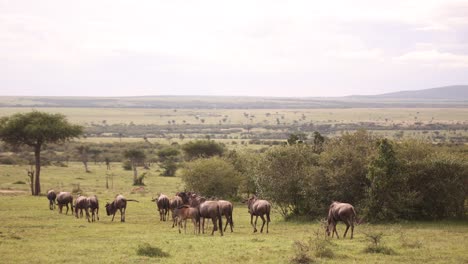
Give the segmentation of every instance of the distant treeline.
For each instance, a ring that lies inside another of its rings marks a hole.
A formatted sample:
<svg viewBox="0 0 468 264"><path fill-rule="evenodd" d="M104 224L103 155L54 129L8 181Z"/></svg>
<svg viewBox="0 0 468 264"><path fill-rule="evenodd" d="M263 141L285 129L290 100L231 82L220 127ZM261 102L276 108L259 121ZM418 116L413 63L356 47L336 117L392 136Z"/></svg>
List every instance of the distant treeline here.
<svg viewBox="0 0 468 264"><path fill-rule="evenodd" d="M374 97L351 97L329 98L286 98L264 97L212 97L208 96L202 97L192 96L159 96L155 97L150 96L148 97L109 97L105 98L93 97L0 97L0 107L32 107L36 108L45 107L61 107L102 108L144 108L167 109L280 109L333 108L426 108L436 107L438 108L445 107L467 107L467 102L463 97L458 100L432 99L409 99L405 100Z"/></svg>
<svg viewBox="0 0 468 264"><path fill-rule="evenodd" d="M225 139L248 139L263 140L286 139L289 135L298 131L305 133L312 133L316 131L326 135L333 133L345 131L354 131L362 129L374 131L383 130L409 131L457 130L468 131L467 125L459 123L457 124L432 123L426 124L421 123L417 124L406 125L398 123L390 123L385 125L372 122L346 123L325 124L324 123L307 123L267 125L257 124L242 125L238 124L222 124L218 125L206 124L193 124L161 125L147 124L149 125L123 124L114 124L110 125L94 124L86 127L86 135L90 137L125 137L172 138L176 137L189 138L203 138L206 134L212 138ZM454 136L449 137L455 143L464 143L468 142L468 136ZM437 135L441 140L442 135ZM256 129L260 129L260 131L253 131Z"/></svg>

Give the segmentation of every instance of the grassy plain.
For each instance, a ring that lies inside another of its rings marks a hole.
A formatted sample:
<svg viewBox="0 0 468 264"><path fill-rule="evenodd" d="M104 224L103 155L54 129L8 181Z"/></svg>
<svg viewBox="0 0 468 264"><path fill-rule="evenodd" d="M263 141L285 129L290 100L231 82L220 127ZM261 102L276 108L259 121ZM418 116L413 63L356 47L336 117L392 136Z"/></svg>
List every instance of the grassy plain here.
<svg viewBox="0 0 468 264"><path fill-rule="evenodd" d="M281 123L292 124L295 120L300 123L306 122L327 123L356 123L360 122L393 123L436 122L443 123L468 123L468 108L358 108L336 109L156 109L134 108L58 108L37 108L37 110L53 113L61 113L67 116L71 122L82 124L100 124L104 121L108 124L119 124L124 123L165 125L174 120L176 124L189 124L202 124L202 119L204 120L203 124L219 124L220 120L223 124L276 124L277 117ZM29 112L33 108L15 107L2 107L0 111L0 117L22 112ZM226 117L226 122L221 121Z"/></svg>
<svg viewBox="0 0 468 264"><path fill-rule="evenodd" d="M161 192L171 195L184 188L179 177L160 177L154 169L145 181L145 193L132 193L132 173L121 169L120 164L113 164L113 189L105 189L106 170L104 165L90 164L91 173L85 173L81 163L70 163L69 167L44 167L42 174L42 184L43 192L50 188L58 190L71 191L78 183L84 194L98 194L101 207L99 223L87 223L85 219L77 219L70 215L61 215L56 211L49 211L47 199L43 196L35 197L28 195L28 184L14 184L19 181L26 181L26 167L18 166L0 165L0 241L0 263L51 263L56 262L90 263L282 263L288 263L294 255L293 245L294 241L308 241L321 226L316 222L286 222L274 211L269 234L252 233L247 210L244 204L236 203L234 211L234 233L227 232L223 238L216 234L193 235L189 224L187 234L180 234L167 222L160 222L151 198ZM321 258L317 260L322 263L468 263L468 222L410 222L394 224L356 226L354 240L335 239L330 246L335 256L331 258ZM105 215L104 204L112 199L116 193L121 193L130 198L139 200L139 203L128 202L127 223L111 222L109 217ZM369 243L363 232L384 232L383 243L396 252L392 255L363 253ZM146 243L169 254L169 257L152 257L137 255L137 248ZM345 227L340 223L338 228L341 235Z"/></svg>

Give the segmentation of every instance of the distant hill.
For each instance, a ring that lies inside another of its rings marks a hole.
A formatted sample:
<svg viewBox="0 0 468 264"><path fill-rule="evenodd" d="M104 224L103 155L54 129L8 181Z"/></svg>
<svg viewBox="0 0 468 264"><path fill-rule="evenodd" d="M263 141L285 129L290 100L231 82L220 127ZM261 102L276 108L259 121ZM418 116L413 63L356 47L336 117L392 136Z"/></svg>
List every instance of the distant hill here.
<svg viewBox="0 0 468 264"><path fill-rule="evenodd" d="M412 99L427 99L450 100L468 100L468 85L456 85L452 86L448 86L419 90L409 91L404 91L389 93L382 94L373 96L369 96L375 98Z"/></svg>
<svg viewBox="0 0 468 264"><path fill-rule="evenodd" d="M442 107L468 107L468 85L459 85L413 91L405 91L367 96L326 97L322 98L304 97L259 97L237 96L149 96L127 97L77 97L69 96L65 97L43 96L0 96L0 107L27 107L31 108L54 107L111 108L127 108L192 109L200 108L211 109L298 109L313 108L317 109L330 108L385 108Z"/></svg>

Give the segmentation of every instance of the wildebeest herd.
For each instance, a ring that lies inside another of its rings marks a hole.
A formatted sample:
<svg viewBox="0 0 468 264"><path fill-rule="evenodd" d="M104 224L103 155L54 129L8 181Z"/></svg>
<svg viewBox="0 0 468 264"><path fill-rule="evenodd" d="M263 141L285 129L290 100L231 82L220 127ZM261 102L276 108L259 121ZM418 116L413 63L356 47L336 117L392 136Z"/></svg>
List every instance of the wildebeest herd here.
<svg viewBox="0 0 468 264"><path fill-rule="evenodd" d="M211 234L219 230L221 237L229 225L232 233L234 228L233 215L233 205L230 201L214 199L210 200L194 192L178 192L171 198L161 193L157 198L153 198L151 201L156 203L160 218L160 222L169 220L169 213L171 213L172 221L172 227L177 225L180 234L183 225L185 234L187 221L188 220L192 221L194 228L194 233L204 233L205 219L211 219L213 226ZM87 197L79 195L75 200L70 192L59 192L58 194L53 190L49 190L47 194L50 210L54 210L57 205L61 214L64 206L68 209L65 214L68 214L70 204L71 209L77 219L83 216L84 211L88 222L94 222L99 219L99 202L96 195ZM354 208L351 204L336 202L331 203L326 221L323 221L326 234L333 237L335 233L338 239L339 237L336 228L337 223L341 221L345 223L346 227L343 237L345 237L351 226L351 240L353 237L354 229L354 225L357 221L356 213ZM257 232L257 221L259 216L263 222L260 231L262 233L266 223L266 233L268 233L270 220L271 203L266 200L258 199L255 195L244 201L251 217L250 222L253 228L253 232ZM125 222L125 214L128 201L140 202L132 199L126 199L123 195L118 194L111 203L107 202L105 207L108 216L112 215L112 222L118 210L121 216L121 222ZM226 224L223 231L223 216L226 220Z"/></svg>

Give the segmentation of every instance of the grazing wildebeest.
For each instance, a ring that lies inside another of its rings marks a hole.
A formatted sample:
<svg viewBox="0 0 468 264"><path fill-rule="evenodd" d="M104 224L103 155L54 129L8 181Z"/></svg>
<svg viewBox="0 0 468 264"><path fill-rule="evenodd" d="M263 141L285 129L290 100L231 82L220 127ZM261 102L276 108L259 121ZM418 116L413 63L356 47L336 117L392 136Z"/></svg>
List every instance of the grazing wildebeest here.
<svg viewBox="0 0 468 264"><path fill-rule="evenodd" d="M175 218L177 220L177 224L179 228L179 233L181 233L182 222L184 222L184 231L186 234L186 225L187 219L191 219L194 225L194 233L197 233L197 225L198 227L198 233L200 233L200 214L198 208L194 208L187 205L181 205L174 210Z"/></svg>
<svg viewBox="0 0 468 264"><path fill-rule="evenodd" d="M170 208L172 215L173 224L172 227L174 227L176 223L175 215L174 210L183 204L182 198L176 195L170 202Z"/></svg>
<svg viewBox="0 0 468 264"><path fill-rule="evenodd" d="M62 213L62 207L65 205L67 208L66 214L68 214L69 207L68 204L70 204L72 212L73 214L73 208L74 210L73 203L73 197L71 193L69 192L60 192L57 196L57 202L59 209L59 213Z"/></svg>
<svg viewBox="0 0 468 264"><path fill-rule="evenodd" d="M107 203L105 207L106 207L106 211L108 216L113 215L112 220L113 222L117 210L119 210L121 214L121 222L125 222L125 213L126 209L127 201L133 201L138 202L137 200L129 199L128 200L123 196L119 194L120 195L117 195L112 203Z"/></svg>
<svg viewBox="0 0 468 264"><path fill-rule="evenodd" d="M328 236L332 235L332 239L334 232L339 239L339 237L336 228L337 222L340 221L344 222L346 225L346 229L344 233L343 238L345 238L349 228L351 225L351 240L353 237L354 227L354 223L357 219L356 218L356 213L354 208L351 204L347 203L341 203L335 201L330 205L327 219L326 232Z"/></svg>
<svg viewBox="0 0 468 264"><path fill-rule="evenodd" d="M188 192L177 192L176 195L177 196L181 197L183 202L183 204L184 204L188 205L189 203L189 199L190 195L188 194L186 193Z"/></svg>
<svg viewBox="0 0 468 264"><path fill-rule="evenodd" d="M226 218L226 224L224 228L224 232L225 232L228 224L230 225L231 232L233 232L233 225L234 227L232 215L233 213L233 206L231 202L223 200L219 200L218 203L220 207L221 213L222 216L223 214Z"/></svg>
<svg viewBox="0 0 468 264"><path fill-rule="evenodd" d="M54 190L49 190L47 193L47 197L49 201L49 206L50 210L54 210L55 206L55 201L57 196Z"/></svg>
<svg viewBox="0 0 468 264"><path fill-rule="evenodd" d="M204 226L205 218L209 218L212 219L213 225L212 236L217 229L218 229L217 225L217 221L219 225L219 231L221 235L222 236L223 236L223 232L222 227L223 227L220 207L217 201L205 201L199 205L199 209L200 215L203 218L202 223L202 231L204 234Z"/></svg>
<svg viewBox="0 0 468 264"><path fill-rule="evenodd" d="M161 193L157 199L153 198L152 201L155 202L156 202L160 216L160 221L166 221L169 214L170 204L169 198L165 195Z"/></svg>
<svg viewBox="0 0 468 264"><path fill-rule="evenodd" d="M251 224L254 228L254 232L257 232L256 223L257 225L258 216L260 216L263 222L260 233L261 232L262 234L265 223L265 220L264 215L266 215L267 220L266 222L267 226L266 233L270 232L269 231L268 229L270 220L270 215L271 205L268 201L264 200L260 200L255 196L253 196L247 200L248 212L250 213L251 217ZM255 222L254 226L253 220L253 216L256 216Z"/></svg>
<svg viewBox="0 0 468 264"><path fill-rule="evenodd" d="M82 210L84 210L86 214L86 219L87 217L88 222L90 222L89 211L88 212L89 205L87 197L83 196L78 196L75 201L75 214L76 218L80 218L78 216L78 211L82 212Z"/></svg>
<svg viewBox="0 0 468 264"><path fill-rule="evenodd" d="M88 200L89 208L91 212L92 220L92 222L96 221L96 217L98 221L99 219L99 214L98 216L99 210L99 204L98 199L96 195L94 195L87 198Z"/></svg>

